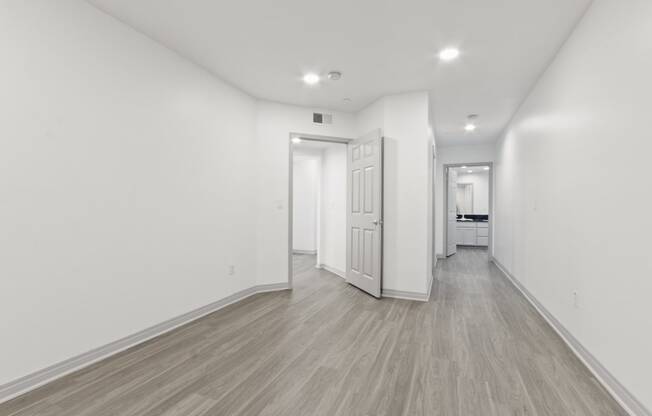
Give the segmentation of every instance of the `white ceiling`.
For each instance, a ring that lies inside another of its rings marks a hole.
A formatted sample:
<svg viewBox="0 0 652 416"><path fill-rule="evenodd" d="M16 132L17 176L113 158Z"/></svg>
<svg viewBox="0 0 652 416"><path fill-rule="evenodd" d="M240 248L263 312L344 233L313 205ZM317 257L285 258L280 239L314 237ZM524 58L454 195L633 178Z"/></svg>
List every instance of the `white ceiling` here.
<svg viewBox="0 0 652 416"><path fill-rule="evenodd" d="M307 140L303 139L300 143L293 143L293 148L295 152L299 150L315 150L320 151L327 148L331 148L335 147L344 146L344 144L325 141Z"/></svg>
<svg viewBox="0 0 652 416"><path fill-rule="evenodd" d="M479 174L484 173L488 174L490 170L484 170L485 166L469 166L465 168L458 167L460 168L453 168L454 170L458 172L459 175L464 175L469 173L470 170L473 174Z"/></svg>
<svg viewBox="0 0 652 416"><path fill-rule="evenodd" d="M293 143L293 159L295 162L309 159L313 159L321 157L322 153L325 149L330 149L336 147L344 146L344 144L330 142L310 140L304 140L299 143Z"/></svg>
<svg viewBox="0 0 652 416"><path fill-rule="evenodd" d="M93 4L254 96L279 102L345 111L357 111L383 95L418 90L432 91L437 142L442 146L492 142L503 128L531 87L568 35L592 0L333 0L322 2L301 0L87 0ZM306 87L300 80L304 72L313 71L323 75L332 70L342 71L344 77L338 82L327 81L316 87ZM452 45L463 52L455 62L443 63L436 58L438 49ZM466 114L479 113L478 128L474 133L465 133L462 128ZM352 99L348 104L343 101L344 97Z"/></svg>

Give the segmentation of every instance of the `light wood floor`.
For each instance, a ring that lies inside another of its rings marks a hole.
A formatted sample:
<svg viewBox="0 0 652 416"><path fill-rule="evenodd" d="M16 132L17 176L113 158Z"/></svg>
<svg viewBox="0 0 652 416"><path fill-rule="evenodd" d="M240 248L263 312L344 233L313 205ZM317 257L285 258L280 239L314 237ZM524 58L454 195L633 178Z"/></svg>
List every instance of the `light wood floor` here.
<svg viewBox="0 0 652 416"><path fill-rule="evenodd" d="M460 416L545 415L626 415L539 316L487 260L486 250L462 249L454 257L440 262L429 303L389 299L376 300L343 282L341 278L313 267L313 256L296 256L295 291L259 294L0 406L0 415L42 416L211 415L375 415L456 415Z"/></svg>

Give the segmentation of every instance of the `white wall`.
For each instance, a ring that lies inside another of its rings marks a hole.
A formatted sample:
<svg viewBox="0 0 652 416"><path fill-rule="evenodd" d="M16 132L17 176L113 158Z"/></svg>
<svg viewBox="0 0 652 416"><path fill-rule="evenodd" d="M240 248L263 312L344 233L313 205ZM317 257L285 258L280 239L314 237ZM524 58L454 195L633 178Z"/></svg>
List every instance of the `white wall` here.
<svg viewBox="0 0 652 416"><path fill-rule="evenodd" d="M351 114L328 111L333 114L333 125L317 125L312 122L312 112L319 110L263 101L258 101L257 106L257 118L256 129L257 141L256 164L256 180L258 199L257 227L256 262L258 280L259 284L266 284L288 282L288 226L289 216L287 206L289 194L289 136L291 132L347 138L356 138L355 115Z"/></svg>
<svg viewBox="0 0 652 416"><path fill-rule="evenodd" d="M445 221L444 193L446 189L444 185L444 166L448 164L470 163L493 162L495 154L495 147L492 143L487 145L475 145L459 146L439 147L437 150L436 173L435 196L435 200L438 201L435 210L436 225L435 242L437 255L441 256L444 252L443 234L446 226Z"/></svg>
<svg viewBox="0 0 652 416"><path fill-rule="evenodd" d="M0 216L0 317L0 384L25 375L215 301L254 284L256 270L251 248L256 237L255 160L255 100L228 86L169 51L81 1L0 1L0 49L2 56L0 83ZM228 275L229 264L237 266L235 275Z"/></svg>
<svg viewBox="0 0 652 416"><path fill-rule="evenodd" d="M355 138L380 127L386 137L385 150L385 211L383 288L425 294L431 270L429 263L432 257L428 249L429 226L428 209L431 203L430 184L428 165L431 161L431 134L428 129L428 95L424 92L384 97L357 114L350 114L333 112L333 125L320 126L312 123L312 109L262 101L258 103L257 127L258 149L257 155L259 196L257 262L259 280L261 284L285 282L288 274L287 244L288 216L286 205L288 198L289 135L292 132L349 138Z"/></svg>
<svg viewBox="0 0 652 416"><path fill-rule="evenodd" d="M253 286L288 281L288 249L289 133L294 132L353 138L359 134L364 117L333 111L333 125L321 126L311 123L313 109L256 101L82 1L77 0L0 2L0 44L3 57L0 103L0 183L2 198L0 222L4 238L0 242L3 258L0 264L0 315L21 317L1 321L0 385ZM386 233L385 288L425 293L427 277L428 206L427 169L428 160L427 97L417 92L383 99L383 118L372 128L383 128L388 138L387 179Z"/></svg>
<svg viewBox="0 0 652 416"><path fill-rule="evenodd" d="M650 246L652 199L649 163L652 152L652 138L647 123L650 108L652 61L652 3L648 0L613 1L595 0L582 21L517 113L498 145L496 175L495 257L632 393L648 408L652 410L652 391L650 384L652 333L649 318L652 314L652 260ZM578 307L574 306L573 294L578 292ZM633 211L630 201L637 201Z"/></svg>
<svg viewBox="0 0 652 416"><path fill-rule="evenodd" d="M381 127L385 138L384 169L384 206L383 289L388 289L419 293L427 293L427 284L431 275L432 257L428 242L431 229L428 217L431 203L429 168L432 158L432 138L429 129L429 109L428 94L424 92L385 96L360 112L357 117L357 126L359 136Z"/></svg>
<svg viewBox="0 0 652 416"><path fill-rule="evenodd" d="M465 183L473 185L473 214L478 214L489 215L489 172L481 172L475 173L470 174L468 173L458 173L458 184Z"/></svg>
<svg viewBox="0 0 652 416"><path fill-rule="evenodd" d="M295 156L293 166L293 250L301 251L316 252L318 248L318 242L317 237L318 233L319 205L321 178L320 180L321 166L321 157L299 157Z"/></svg>
<svg viewBox="0 0 652 416"><path fill-rule="evenodd" d="M435 93L432 90L428 92L428 131L430 146L428 167L429 171L428 176L429 180L428 189L428 201L429 199L427 219L428 217L428 259L427 264L431 272L431 279L434 279L437 262L437 257L435 241L438 225L435 220L436 218L437 202L436 198L437 190L436 191L437 157L438 151L435 134L435 121L434 97Z"/></svg>
<svg viewBox="0 0 652 416"><path fill-rule="evenodd" d="M347 146L340 144L333 144L323 150L321 162L321 191L320 200L321 204L320 215L321 224L320 229L320 242L319 263L343 274L346 269L346 208L347 186Z"/></svg>

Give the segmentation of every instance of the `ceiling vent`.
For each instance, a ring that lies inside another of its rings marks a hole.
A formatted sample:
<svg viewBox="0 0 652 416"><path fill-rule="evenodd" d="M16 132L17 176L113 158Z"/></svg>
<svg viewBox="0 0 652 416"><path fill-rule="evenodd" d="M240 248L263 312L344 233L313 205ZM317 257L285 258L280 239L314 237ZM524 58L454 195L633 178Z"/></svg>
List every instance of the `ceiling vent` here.
<svg viewBox="0 0 652 416"><path fill-rule="evenodd" d="M313 123L322 125L323 124L332 124L332 114L317 113L313 113Z"/></svg>

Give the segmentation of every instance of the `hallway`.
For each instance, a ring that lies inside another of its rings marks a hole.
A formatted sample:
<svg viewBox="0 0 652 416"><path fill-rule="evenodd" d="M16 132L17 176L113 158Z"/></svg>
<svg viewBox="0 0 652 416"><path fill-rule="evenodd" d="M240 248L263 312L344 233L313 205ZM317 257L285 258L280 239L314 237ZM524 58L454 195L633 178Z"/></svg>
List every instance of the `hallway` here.
<svg viewBox="0 0 652 416"><path fill-rule="evenodd" d="M443 341L444 347L433 354L444 360L457 381L456 391L450 393L451 398L458 397L458 404L468 401L476 407L464 410L459 405L457 414L482 414L481 409L492 409L490 414L499 415L515 414L530 415L627 415L599 384L557 335L495 266L488 262L486 249L461 248L456 255L439 262L438 273L430 303L435 317L435 337Z"/></svg>
<svg viewBox="0 0 652 416"><path fill-rule="evenodd" d="M295 256L295 290L256 295L0 406L0 415L25 416L64 414L68 416L239 415L448 415L470 416L543 415L626 415L539 316L486 258L486 250L463 248L453 257L440 261L430 302L425 303L391 299L375 300L333 274L311 267L311 256Z"/></svg>

